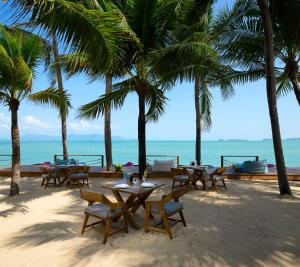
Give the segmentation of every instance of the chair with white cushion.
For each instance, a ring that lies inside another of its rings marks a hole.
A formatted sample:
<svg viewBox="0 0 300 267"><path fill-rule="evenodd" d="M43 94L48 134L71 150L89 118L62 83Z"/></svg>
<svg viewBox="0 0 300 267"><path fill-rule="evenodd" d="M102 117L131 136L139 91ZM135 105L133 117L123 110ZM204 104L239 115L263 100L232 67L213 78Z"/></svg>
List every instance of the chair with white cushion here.
<svg viewBox="0 0 300 267"><path fill-rule="evenodd" d="M122 231L128 233L128 225L125 208L125 204L120 202L116 203L112 202L102 194L100 193L90 191L80 190L82 199L88 201L88 207L84 210L85 216L81 232L82 235L86 228L103 222L105 226L103 244L107 242L108 235L109 236ZM124 221L124 228L118 228L114 227L115 231L111 231L112 227L112 222L117 218L122 217L123 215ZM87 224L89 217L93 217L100 220L90 224Z"/></svg>
<svg viewBox="0 0 300 267"><path fill-rule="evenodd" d="M192 174L185 168L171 168L171 176L173 180L172 189L172 191L175 187L175 184L178 183L180 183L180 186L184 186L182 185L188 186L192 178Z"/></svg>
<svg viewBox="0 0 300 267"><path fill-rule="evenodd" d="M163 196L162 200L156 201L145 201L145 214L144 231L146 232L151 231L160 232L168 234L169 238L173 239L171 231L169 226L172 226L178 222L182 222L185 228L186 226L186 222L183 213L183 203L179 201L179 197L183 196L187 191L187 186L183 186L174 190L165 196ZM161 219L159 223L153 226L149 226L149 218L154 215L158 215ZM177 214L178 212L180 216L180 219L173 218L173 215ZM170 221L174 222L170 225Z"/></svg>

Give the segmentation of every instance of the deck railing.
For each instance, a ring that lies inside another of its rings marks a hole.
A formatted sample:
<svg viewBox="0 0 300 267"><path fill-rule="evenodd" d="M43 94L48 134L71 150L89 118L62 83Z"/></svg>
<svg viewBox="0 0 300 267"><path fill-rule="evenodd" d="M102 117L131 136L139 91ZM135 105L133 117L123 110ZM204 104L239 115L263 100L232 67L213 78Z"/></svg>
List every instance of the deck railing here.
<svg viewBox="0 0 300 267"><path fill-rule="evenodd" d="M256 155L256 156L249 155L251 156L244 155L240 156L232 155L222 155L221 158L221 167L223 167L225 162L232 164L234 164L234 162L230 162L227 160L224 159L227 158L255 158L256 161L259 161L259 156Z"/></svg>
<svg viewBox="0 0 300 267"><path fill-rule="evenodd" d="M64 157L64 156L68 158L73 157L94 157L97 159L86 161L87 165L93 166L93 164L96 165L101 164L101 167L104 167L104 155L98 154L100 155L96 155L80 154L70 154L66 155L54 155L54 164L58 158L59 157Z"/></svg>
<svg viewBox="0 0 300 267"><path fill-rule="evenodd" d="M12 155L8 154L0 154L0 167L7 167L11 166L12 159Z"/></svg>
<svg viewBox="0 0 300 267"><path fill-rule="evenodd" d="M177 167L180 165L180 157L176 155L146 155L147 160L149 158L156 158L154 159L159 158L170 158L172 159L173 157L174 161L176 161Z"/></svg>

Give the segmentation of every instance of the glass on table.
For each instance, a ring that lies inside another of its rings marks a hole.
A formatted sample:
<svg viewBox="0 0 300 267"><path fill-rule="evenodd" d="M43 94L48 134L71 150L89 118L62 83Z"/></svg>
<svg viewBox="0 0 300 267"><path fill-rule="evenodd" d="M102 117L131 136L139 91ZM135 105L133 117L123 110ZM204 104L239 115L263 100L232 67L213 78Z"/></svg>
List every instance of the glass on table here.
<svg viewBox="0 0 300 267"><path fill-rule="evenodd" d="M138 183L138 178L134 177L133 179L133 183L135 187Z"/></svg>

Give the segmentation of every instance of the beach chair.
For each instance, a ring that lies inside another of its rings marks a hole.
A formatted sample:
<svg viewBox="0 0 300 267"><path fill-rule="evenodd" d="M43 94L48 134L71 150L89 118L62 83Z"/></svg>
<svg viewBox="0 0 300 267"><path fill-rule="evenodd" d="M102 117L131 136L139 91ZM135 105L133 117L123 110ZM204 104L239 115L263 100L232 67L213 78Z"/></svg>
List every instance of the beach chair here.
<svg viewBox="0 0 300 267"><path fill-rule="evenodd" d="M178 183L180 183L180 186L187 186L193 178L191 172L190 174L186 168L171 168L171 176L173 180L172 187L172 191L175 187L175 184Z"/></svg>
<svg viewBox="0 0 300 267"><path fill-rule="evenodd" d="M89 171L90 167L88 166L75 166L77 167L72 167L69 174L68 173L70 184L71 185L75 184L74 183L79 186L84 185L90 186L89 185Z"/></svg>
<svg viewBox="0 0 300 267"><path fill-rule="evenodd" d="M160 232L165 233L169 236L170 239L173 239L172 234L170 228L174 225L179 222L183 223L184 227L186 227L186 222L183 213L183 203L179 202L179 198L184 195L187 191L187 186L183 186L176 189L171 192L165 196L163 196L162 200L156 201L145 201L145 213L144 230L146 233L150 231ZM161 218L161 222L153 226L149 226L149 218L153 216L153 215L157 215ZM170 218L178 212L180 216L180 219ZM174 224L170 224L171 221Z"/></svg>
<svg viewBox="0 0 300 267"><path fill-rule="evenodd" d="M217 191L218 191L218 187L224 187L227 191L227 187L225 182L225 178L223 174L227 169L226 167L218 167L213 173L209 174L208 173L206 170L202 172L202 176L203 190L206 190L207 185L207 181L210 181L212 184L211 188L216 190ZM222 183L220 186L220 182Z"/></svg>
<svg viewBox="0 0 300 267"><path fill-rule="evenodd" d="M101 223L105 225L103 244L106 244L108 236L112 235L116 233L124 231L124 232L128 233L128 225L125 208L125 203L114 203L112 202L102 194L100 193L89 191L80 190L81 195L82 199L88 201L88 206L84 212L85 216L84 221L82 227L81 234L83 234L86 228ZM115 227L113 232L112 230L112 222L117 218L121 217L123 215L124 223L124 227L120 229ZM90 224L87 224L89 217L94 217L100 220Z"/></svg>
<svg viewBox="0 0 300 267"><path fill-rule="evenodd" d="M57 171L55 167L49 167L47 166L43 167L44 166L40 167L40 171L42 172L42 180L41 187L45 186L44 187L45 189L50 185L57 186L61 185L60 176L59 172Z"/></svg>

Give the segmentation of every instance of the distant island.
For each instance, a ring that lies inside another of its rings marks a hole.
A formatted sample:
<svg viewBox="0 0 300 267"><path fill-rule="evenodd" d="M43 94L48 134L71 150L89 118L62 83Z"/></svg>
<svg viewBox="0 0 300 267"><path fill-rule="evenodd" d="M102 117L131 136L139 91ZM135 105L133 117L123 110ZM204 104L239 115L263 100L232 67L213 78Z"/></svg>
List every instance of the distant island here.
<svg viewBox="0 0 300 267"><path fill-rule="evenodd" d="M25 136L21 136L21 141L60 141L61 139L61 137L59 136L43 135L23 135ZM68 135L68 141L103 141L104 139L104 135L98 135L94 134L96 135ZM128 140L128 139L117 136L112 136L112 140L115 141L119 141ZM3 140L9 139L1 137L0 139Z"/></svg>
<svg viewBox="0 0 300 267"><path fill-rule="evenodd" d="M21 137L21 141L61 141L61 137L59 136L47 135L24 135L22 136ZM92 141L90 142L104 141L104 135L101 135L94 134L90 135L68 135L68 141ZM267 139L269 138L257 140L237 139L223 139L219 138L221 139L211 140L202 140L205 142L241 142L262 141L272 141L272 139ZM112 140L115 141L136 141L138 140L133 138L131 139L130 139L118 136L112 136ZM162 141L164 142L169 141L195 141L193 140L154 140L148 139L149 142L158 141ZM300 137L297 137L293 138L288 138L282 140L284 141L300 141ZM0 136L0 141L5 141L10 140L10 136Z"/></svg>

